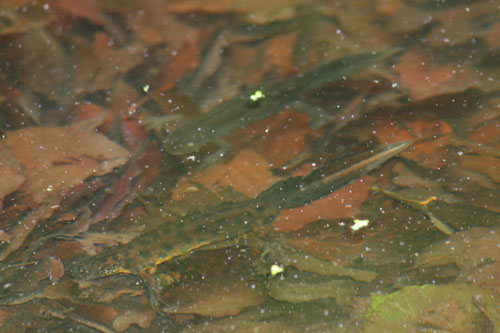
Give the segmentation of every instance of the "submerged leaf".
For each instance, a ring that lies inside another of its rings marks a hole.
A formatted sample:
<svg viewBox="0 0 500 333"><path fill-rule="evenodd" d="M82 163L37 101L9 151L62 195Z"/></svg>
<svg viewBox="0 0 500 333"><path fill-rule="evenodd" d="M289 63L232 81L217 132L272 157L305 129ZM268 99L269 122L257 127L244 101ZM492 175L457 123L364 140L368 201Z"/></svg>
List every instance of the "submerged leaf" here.
<svg viewBox="0 0 500 333"><path fill-rule="evenodd" d="M370 193L370 189L375 182L375 178L370 176L364 176L356 181L321 199L315 201L310 204L297 208L282 210L273 223L274 227L281 232L285 232L300 229L308 224L318 220L333 220L345 218L354 218L359 214L361 205Z"/></svg>
<svg viewBox="0 0 500 333"><path fill-rule="evenodd" d="M268 163L261 155L250 150L241 151L229 164L220 163L213 167L205 169L198 173L183 179L179 182L173 193L174 198L179 199L191 191L198 191L195 184L200 184L216 193L221 194L224 187L228 187L251 198L255 198L260 192L275 183L279 178L274 176L269 169Z"/></svg>
<svg viewBox="0 0 500 333"><path fill-rule="evenodd" d="M500 303L500 296L493 294L487 290L465 284L453 284L436 286L432 285L416 286L407 287L394 293L387 295L372 294L372 307L366 316L367 321L363 332L390 332L417 331L426 326L430 326L435 329L441 329L456 332L471 332L486 331L491 319L496 327L500 325L500 314L497 310ZM475 297L480 297L485 308L489 314L489 319L484 317L472 302ZM431 315L436 313L438 309L439 319Z"/></svg>
<svg viewBox="0 0 500 333"><path fill-rule="evenodd" d="M89 177L103 175L125 164L130 156L127 150L100 134L90 131L79 130L69 127L32 127L6 133L5 142L11 149L19 162L24 166L26 180L23 186L23 192L30 196L35 203L39 203L51 192L61 192L64 196L75 186L80 184Z"/></svg>

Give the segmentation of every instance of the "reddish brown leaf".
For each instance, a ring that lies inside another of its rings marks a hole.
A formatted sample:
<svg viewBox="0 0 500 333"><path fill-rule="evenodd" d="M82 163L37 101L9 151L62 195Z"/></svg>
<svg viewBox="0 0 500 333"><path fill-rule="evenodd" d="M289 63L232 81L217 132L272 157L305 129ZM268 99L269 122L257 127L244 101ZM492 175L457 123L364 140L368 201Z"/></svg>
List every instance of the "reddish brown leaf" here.
<svg viewBox="0 0 500 333"><path fill-rule="evenodd" d="M265 301L265 294L258 290L252 288L250 284L244 283L239 276L225 276L206 282L198 283L191 285L186 285L176 290L178 295L182 297L176 302L175 313L192 313L207 316L221 317L231 315L236 315L247 307L256 306Z"/></svg>
<svg viewBox="0 0 500 333"><path fill-rule="evenodd" d="M105 116L105 120L97 127L101 133L108 133L113 125L114 118L113 114L103 107L95 104L79 104L74 107L74 113L73 118L75 122L80 121L86 120L90 120L98 118Z"/></svg>
<svg viewBox="0 0 500 333"><path fill-rule="evenodd" d="M469 132L468 136L471 140L475 142L480 143L487 145L494 146L498 149L500 149L500 120L492 120L488 121L485 125L481 126L476 129Z"/></svg>
<svg viewBox="0 0 500 333"><path fill-rule="evenodd" d="M114 320L119 314L119 310L109 306L102 305L80 304L73 304L74 310L77 313L81 315L85 318L94 322L104 324L108 326L111 326Z"/></svg>
<svg viewBox="0 0 500 333"><path fill-rule="evenodd" d="M490 45L493 48L500 48L500 23L497 23L492 26L487 34L486 40Z"/></svg>
<svg viewBox="0 0 500 333"><path fill-rule="evenodd" d="M217 193L220 187L227 186L249 197L255 197L263 190L269 187L279 179L272 174L269 170L268 162L258 154L250 150L246 150L241 152L228 164L219 163L214 167L206 169L188 178L181 179L173 193L173 198L178 199L182 198L184 193L193 190L193 184L201 184Z"/></svg>
<svg viewBox="0 0 500 333"><path fill-rule="evenodd" d="M0 260L4 259L12 252L21 246L27 236L36 225L38 221L49 218L57 207L62 197L68 195L74 187L82 184L88 177L93 176L103 175L126 163L129 157L128 151L100 134L87 130L77 129L83 123L78 123L73 127L39 127L27 128L6 133L5 144L10 147L17 160L23 165L26 178L22 189L25 195L25 200L34 209L11 229L11 239L0 255Z"/></svg>
<svg viewBox="0 0 500 333"><path fill-rule="evenodd" d="M344 218L352 218L356 217L363 202L369 194L371 188L375 181L375 178L370 176L364 176L352 183L322 199L317 200L310 204L302 207L282 211L272 224L279 232L285 232L299 229L312 222L319 220L332 220Z"/></svg>
<svg viewBox="0 0 500 333"><path fill-rule="evenodd" d="M278 167L282 165L293 158L304 149L306 141L306 135L308 135L310 130L309 125L309 117L303 113L294 112L290 110L285 110L273 116L262 120L248 126L243 130L235 132L231 139L238 151L238 146L246 146L250 140L252 142L248 147L263 155L272 167Z"/></svg>
<svg viewBox="0 0 500 333"><path fill-rule="evenodd" d="M500 183L500 158L492 156L485 156L487 155L476 156L464 155L459 158L460 164L463 168L487 175L495 182Z"/></svg>
<svg viewBox="0 0 500 333"><path fill-rule="evenodd" d="M164 10L162 2L143 2L140 6L140 12L130 16L130 18L127 22L133 32L141 39L148 44L152 45L168 43L170 49L178 51L188 45L199 46L199 38L202 31L195 29Z"/></svg>
<svg viewBox="0 0 500 333"><path fill-rule="evenodd" d="M295 42L297 37L296 33L291 33L284 35L278 36L272 39L269 43L266 50L263 53L265 61L263 65L276 70L281 77L285 77L291 74L296 72L296 68L293 62L293 50Z"/></svg>
<svg viewBox="0 0 500 333"><path fill-rule="evenodd" d="M384 116L379 117L371 126L372 132L379 139L382 144L397 142L407 140L415 140L428 138L431 139L423 142L418 142L414 145L414 149L400 153L404 157L415 161L424 167L436 169L447 165L448 143L449 138L448 135L452 133L452 129L449 124L433 115L425 113L421 115L419 120L414 120L407 122L388 119Z"/></svg>
<svg viewBox="0 0 500 333"><path fill-rule="evenodd" d="M10 312L2 310L0 310L0 324L1 326L6 318L14 316L15 314L14 312Z"/></svg>
<svg viewBox="0 0 500 333"><path fill-rule="evenodd" d="M380 14L387 15L393 15L400 11L403 7L404 5L402 1L400 0L385 0L381 1L377 1L377 9Z"/></svg>
<svg viewBox="0 0 500 333"><path fill-rule="evenodd" d="M395 69L400 73L402 81L410 90L411 94L414 99L423 99L440 93L439 86L442 82L446 81L453 77L454 69L451 65L447 65L436 68L430 68L430 64L432 64L432 59L423 55L417 51L409 51L402 56Z"/></svg>
<svg viewBox="0 0 500 333"><path fill-rule="evenodd" d="M12 150L19 162L24 166L26 179L24 184L23 191L30 196L35 203L39 203L51 192L67 194L72 188L91 176L103 175L126 163L129 157L128 151L100 134L94 132L75 129L71 127L32 127L6 133L5 142Z"/></svg>
<svg viewBox="0 0 500 333"><path fill-rule="evenodd" d="M91 86L86 87L86 91L103 90L112 89L116 83L125 73L139 64L143 61L143 46L140 41L136 40L122 48L118 48L109 35L104 33L96 33L94 37L93 54L93 61L98 64L98 71L95 73L85 73L92 76Z"/></svg>
<svg viewBox="0 0 500 333"><path fill-rule="evenodd" d="M93 23L98 25L102 25L106 23L107 19L99 5L99 1L95 0L82 0L78 1L66 0L61 0L55 3L60 9L69 13L74 16L84 18Z"/></svg>

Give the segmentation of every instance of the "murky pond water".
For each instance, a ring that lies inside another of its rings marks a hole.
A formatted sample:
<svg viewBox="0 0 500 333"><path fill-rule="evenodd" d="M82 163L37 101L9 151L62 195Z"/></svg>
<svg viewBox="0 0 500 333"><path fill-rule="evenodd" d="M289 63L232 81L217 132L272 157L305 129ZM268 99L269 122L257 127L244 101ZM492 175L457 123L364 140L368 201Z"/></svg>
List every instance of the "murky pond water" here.
<svg viewBox="0 0 500 333"><path fill-rule="evenodd" d="M500 208L500 71L500 6L493 1L249 1L87 1L79 3L61 0L45 3L12 0L0 6L0 66L2 150L0 192L2 196L0 236L0 327L2 331L152 331L289 331L360 332L433 331L497 332L500 323L498 275Z"/></svg>

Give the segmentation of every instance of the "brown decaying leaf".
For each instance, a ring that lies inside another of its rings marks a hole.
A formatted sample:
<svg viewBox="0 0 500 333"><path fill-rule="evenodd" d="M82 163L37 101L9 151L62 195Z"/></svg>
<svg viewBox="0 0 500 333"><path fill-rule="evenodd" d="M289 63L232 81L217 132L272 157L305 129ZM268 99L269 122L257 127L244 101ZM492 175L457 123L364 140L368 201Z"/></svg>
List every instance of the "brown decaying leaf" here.
<svg viewBox="0 0 500 333"><path fill-rule="evenodd" d="M498 229L491 230L486 228L473 228L467 231L456 233L452 235L444 241L431 245L422 252L415 263L416 267L421 268L451 264L455 263L461 270L459 280L464 281L473 282L479 286L485 286L491 288L500 292L499 285L497 277L500 270L500 257Z"/></svg>
<svg viewBox="0 0 500 333"><path fill-rule="evenodd" d="M271 250L273 260L284 266L292 266L303 272L309 272L325 276L349 277L357 281L367 282L370 283L379 275L377 272L361 269L346 267L334 263L327 260L322 260L312 256L310 252L297 251L293 249L287 249L286 246L281 245L277 245L276 248Z"/></svg>
<svg viewBox="0 0 500 333"><path fill-rule="evenodd" d="M481 143L487 145L492 146L500 150L500 119L485 119L483 124L477 128L469 132L468 135L469 139L477 143ZM493 117L499 118L500 114L497 110L493 110L487 113L491 113ZM483 116L487 118L487 114Z"/></svg>
<svg viewBox="0 0 500 333"><path fill-rule="evenodd" d="M244 282L238 277L220 278L217 282L213 281L209 283L201 283L185 286L182 291L178 291L180 297L173 312L177 313L194 314L205 316L221 317L231 315L236 315L244 309L248 307L256 306L265 301L266 295L260 291L256 290L251 287L252 283Z"/></svg>
<svg viewBox="0 0 500 333"><path fill-rule="evenodd" d="M44 29L35 29L31 33L21 35L12 42L12 47L5 47L2 56L2 61L8 61L15 65L15 77L11 78L13 82L19 82L32 91L38 92L52 98L56 95L61 100L65 100L64 95L60 94L63 90L68 88L63 84L68 83L68 76L71 72L69 58L65 52L61 44L54 36ZM65 95L71 95L71 90L65 90Z"/></svg>
<svg viewBox="0 0 500 333"><path fill-rule="evenodd" d="M500 183L500 157L488 156L480 155L482 156L474 156L464 155L459 157L459 163L463 168L487 175L489 177L495 182Z"/></svg>
<svg viewBox="0 0 500 333"><path fill-rule="evenodd" d="M322 239L319 239L307 237L299 237L288 239L287 242L296 249L299 249L305 253L308 253L322 260L326 260L330 261L336 265L345 266L352 265L352 260L357 257L363 252L363 248L366 248L367 244L366 240L356 243L347 242L342 239L342 235L333 233L327 234L325 233L321 235Z"/></svg>
<svg viewBox="0 0 500 333"><path fill-rule="evenodd" d="M310 134L309 121L309 117L303 113L296 112L286 109L273 116L261 120L249 125L243 129L235 131L229 139L234 146L234 150L238 151L241 149L251 149L264 157L268 163L270 167L275 168L280 166L297 156L305 147L306 143L306 136Z"/></svg>
<svg viewBox="0 0 500 333"><path fill-rule="evenodd" d="M467 49L472 44L471 40L478 40L482 38L488 43L491 49L497 48L499 39L497 36L500 31L498 24L495 24L497 20L494 16L498 5L494 2L479 2L469 3L465 6L450 6L446 8L436 6L435 8L420 6L396 6L392 8L396 10L387 13L392 17L388 20L388 27L392 32L396 33L409 35L413 33L419 33L427 28L426 37L424 42L427 47L444 48L461 46L466 45ZM383 4L389 1L382 1Z"/></svg>
<svg viewBox="0 0 500 333"><path fill-rule="evenodd" d="M486 39L493 49L494 48L500 48L500 23L497 23L492 26L489 31L486 35Z"/></svg>
<svg viewBox="0 0 500 333"><path fill-rule="evenodd" d="M451 127L446 121L438 119L436 115L422 112L417 119L403 120L398 120L390 119L385 115L377 116L375 120L370 124L370 130L379 140L383 144L408 140L417 141L414 145L413 149L400 153L405 158L410 159L416 162L425 168L438 169L447 165L448 157L448 147L449 135L453 132ZM428 139L421 142L417 140Z"/></svg>
<svg viewBox="0 0 500 333"><path fill-rule="evenodd" d="M407 166L401 162L394 165L393 171L394 175L392 179L392 183L399 186L408 187L420 187L435 188L439 188L441 185L434 181L423 177L415 173Z"/></svg>
<svg viewBox="0 0 500 333"><path fill-rule="evenodd" d="M378 12L381 14L386 15L391 15L395 14L405 7L402 0L382 0L384 1L380 1L376 2Z"/></svg>
<svg viewBox="0 0 500 333"><path fill-rule="evenodd" d="M102 120L95 126L91 128L93 129L98 128L100 133L107 133L110 131L113 124L114 118L113 114L103 107L95 104L79 104L74 106L73 111L73 118L75 122L86 120L94 121L96 119Z"/></svg>
<svg viewBox="0 0 500 333"><path fill-rule="evenodd" d="M103 175L112 171L114 167L119 167L126 163L129 157L128 151L100 134L76 128L79 124L74 127L36 127L7 132L4 143L10 148L17 159L23 166L26 179L22 186L27 202L34 210L13 227L10 233L12 238L0 255L0 260L4 260L7 256L21 246L27 236L40 220L49 218L57 207L61 199L70 193L73 187L82 184L88 177Z"/></svg>
<svg viewBox="0 0 500 333"><path fill-rule="evenodd" d="M42 251L37 252L37 257L48 256L52 256L58 258L65 263L69 261L82 255L81 245L71 240L67 241L60 241L56 242L57 246L53 246Z"/></svg>
<svg viewBox="0 0 500 333"><path fill-rule="evenodd" d="M167 3L147 1L141 3L140 10L134 15L129 15L130 18L127 23L136 36L148 44L153 45L168 43L170 48L178 52L188 45L190 45L197 48L200 42L200 37L203 32L199 29L194 28L180 20L175 16L167 12L164 7Z"/></svg>
<svg viewBox="0 0 500 333"><path fill-rule="evenodd" d="M420 100L444 93L462 91L470 86L474 86L478 79L478 74L472 69L468 68L466 64L462 64L458 69L455 64L431 65L434 62L431 56L423 54L423 52L416 49L413 49L403 55L397 64L396 69L400 74L402 82L407 86L410 91L411 97L415 100Z"/></svg>
<svg viewBox="0 0 500 333"><path fill-rule="evenodd" d="M26 180L23 186L23 192L29 195L35 205L42 202L49 192L60 192L63 196L68 194L72 187L80 184L89 177L103 175L110 172L115 168L123 166L131 156L127 150L98 133L80 130L70 127L32 127L6 133L5 140L6 145L10 147L17 159L24 167Z"/></svg>
<svg viewBox="0 0 500 333"><path fill-rule="evenodd" d="M467 4L467 8L450 6L448 10L436 12L436 18L439 23L429 32L428 37L429 41L432 46L441 47L455 46L467 44L473 39L478 39L482 36L486 36L487 42L489 33L494 27L495 20L490 17L494 11L498 10L498 5L494 2L478 2Z"/></svg>
<svg viewBox="0 0 500 333"><path fill-rule="evenodd" d="M44 296L48 299L59 300L68 307L61 313L71 313L66 318L93 327L105 327L101 325L113 326L114 331L121 332L135 324L142 328L147 328L156 317L156 314L146 302L142 302L140 298L133 298L133 301L125 302L122 300L120 304L116 306L110 305L93 304L88 304L88 300L83 302L75 296L85 294L76 292L77 285L68 279L55 284L49 285L44 291ZM126 287L122 290L115 291L114 296L119 297L121 292L127 292ZM94 291L94 296L98 293ZM65 318L64 314L61 318ZM142 296L142 293L137 294ZM116 287L116 280L114 284Z"/></svg>
<svg viewBox="0 0 500 333"><path fill-rule="evenodd" d="M143 61L144 44L137 40L123 48L117 48L110 36L104 33L97 33L94 35L93 56L95 61L99 63L98 71L94 73L85 73L86 76L93 78L86 88L87 92L110 89L114 88L114 86L125 73L139 64Z"/></svg>
<svg viewBox="0 0 500 333"><path fill-rule="evenodd" d="M60 10L67 12L77 17L84 18L97 25L105 25L108 20L106 16L103 12L99 5L99 1L93 0L82 0L77 2L69 0L61 0L55 3Z"/></svg>
<svg viewBox="0 0 500 333"><path fill-rule="evenodd" d="M49 257L48 260L47 265L47 269L49 277L49 279L53 282L57 282L64 274L64 267L61 261L60 260L53 257Z"/></svg>
<svg viewBox="0 0 500 333"><path fill-rule="evenodd" d="M497 332L487 327L493 322L493 327L499 322L498 311L495 311L498 306L499 299L498 295L491 294L489 290L464 283L449 283L451 284L415 286L406 287L394 293L385 296L372 294L372 308L366 316L366 320L363 332L371 333L380 332L416 332L421 331L423 327L430 327L434 331L463 332ZM475 299L480 300L485 313L492 315L487 322L478 310ZM377 304L375 307L374 302L378 296Z"/></svg>
<svg viewBox="0 0 500 333"><path fill-rule="evenodd" d="M106 247L112 247L118 244L125 244L129 242L139 234L136 232L112 232L102 233L88 232L81 235L77 240L82 246L82 250L86 253L91 255L95 255L97 253L96 248L96 244L98 244L99 248Z"/></svg>
<svg viewBox="0 0 500 333"><path fill-rule="evenodd" d="M435 329L441 329L445 331L454 331L458 327L462 327L466 322L462 323L461 319L466 317L466 311L461 304L460 304L455 300L447 300L427 308L424 308L418 316L418 323L424 326L429 326Z"/></svg>
<svg viewBox="0 0 500 333"><path fill-rule="evenodd" d="M130 118L128 111L134 108L134 103L140 99L140 94L133 87L126 83L120 78L113 84L113 88L110 94L109 101L110 99L110 108L113 113L118 116L124 119ZM129 148L133 148L132 144ZM138 141L142 138L137 138Z"/></svg>
<svg viewBox="0 0 500 333"><path fill-rule="evenodd" d="M319 220L332 220L344 218L354 218L358 215L362 204L369 194L370 190L376 179L370 176L363 176L351 184L346 186L324 198L315 201L305 206L297 208L282 210L273 223L275 229L281 232L297 230L312 222Z"/></svg>
<svg viewBox="0 0 500 333"><path fill-rule="evenodd" d="M272 167L278 167L297 156L306 147L306 137L311 131L309 124L309 117L303 113L295 112L288 110L284 110L276 115L258 122L249 126L240 133L235 133L235 137L239 137L247 139L251 137L256 137L248 147L263 155Z"/></svg>
<svg viewBox="0 0 500 333"><path fill-rule="evenodd" d="M135 324L142 328L148 328L153 320L157 317L155 313L149 306L143 305L145 306L139 307L135 306L134 309L129 310L125 310L121 312L115 317L113 321L112 326L115 331L120 332L127 330L131 326Z"/></svg>
<svg viewBox="0 0 500 333"><path fill-rule="evenodd" d="M285 77L291 74L296 72L296 68L293 65L293 55L292 50L297 38L296 33L291 33L289 34L281 35L271 39L263 53L265 61L263 64L264 68L267 67L272 70L275 69L281 77Z"/></svg>
<svg viewBox="0 0 500 333"><path fill-rule="evenodd" d="M500 281L498 278L500 275L500 261L498 260L488 264L465 275L465 274L460 277L459 280L467 282L468 281L473 281L477 286L490 288L500 295Z"/></svg>
<svg viewBox="0 0 500 333"><path fill-rule="evenodd" d="M109 306L96 304L96 305L89 304L85 304L74 303L72 306L74 310L73 312L80 315L93 322L97 323L101 323L106 325L111 326L116 317L120 314L120 311L114 308Z"/></svg>
<svg viewBox="0 0 500 333"><path fill-rule="evenodd" d="M275 183L279 178L275 177L269 170L268 163L262 156L255 152L250 150L243 150L228 164L220 163L213 167L204 170L187 178L182 179L177 185L173 192L173 198L176 200L182 199L185 193L194 190L193 186L200 184L210 189L215 193L219 191L218 189L225 186L230 187L248 197L254 198L263 190Z"/></svg>
<svg viewBox="0 0 500 333"><path fill-rule="evenodd" d="M196 314L204 316L222 317L236 315L247 307L257 306L266 300L266 295L262 281L252 279L251 258L240 257L239 250L222 250L209 251L202 255L195 256L186 261L193 271L203 274L203 278L194 280L188 278L189 274L182 274L186 279L183 283L179 283L163 290L162 300L170 313L181 314Z"/></svg>
<svg viewBox="0 0 500 333"><path fill-rule="evenodd" d="M64 274L64 268L62 262L58 259L54 257L50 256L46 256L39 259L36 265L26 267L24 270L24 277L32 283L35 284L43 280L48 278L53 283L58 282Z"/></svg>
<svg viewBox="0 0 500 333"><path fill-rule="evenodd" d="M0 230L0 242L6 242L10 241L11 238L12 237L3 230Z"/></svg>
<svg viewBox="0 0 500 333"><path fill-rule="evenodd" d="M15 315L15 312L11 312L3 310L0 310L0 325L2 325L5 319L9 317L11 317Z"/></svg>

